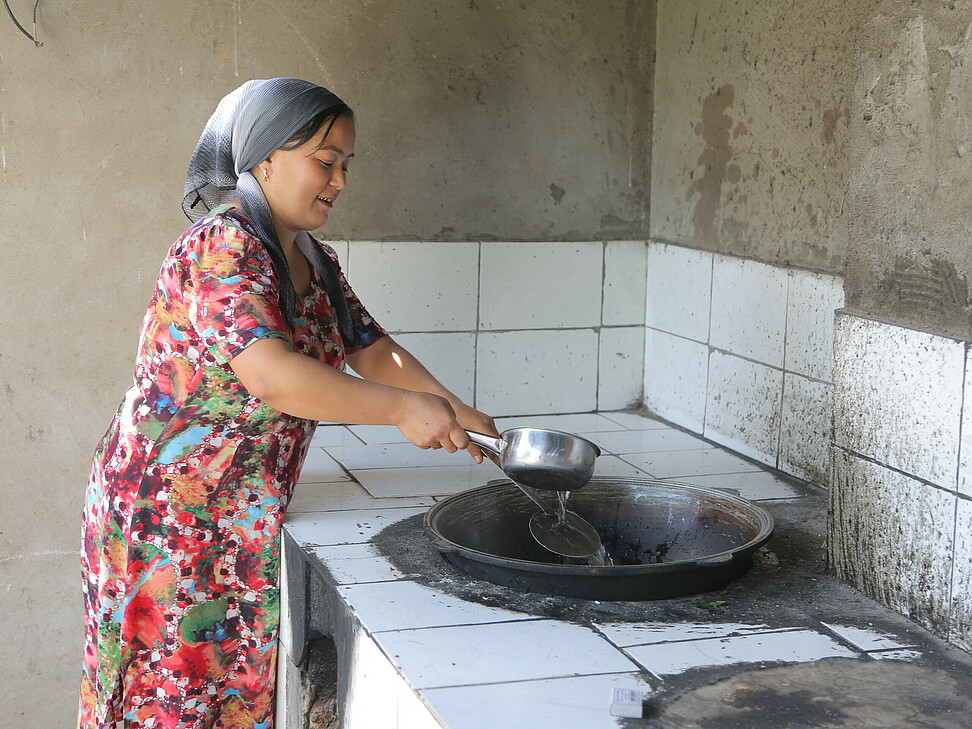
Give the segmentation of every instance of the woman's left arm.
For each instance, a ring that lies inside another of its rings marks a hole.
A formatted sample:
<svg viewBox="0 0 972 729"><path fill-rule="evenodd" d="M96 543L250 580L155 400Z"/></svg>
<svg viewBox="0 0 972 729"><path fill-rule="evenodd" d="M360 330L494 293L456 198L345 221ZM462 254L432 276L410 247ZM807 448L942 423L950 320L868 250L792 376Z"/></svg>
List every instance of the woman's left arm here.
<svg viewBox="0 0 972 729"><path fill-rule="evenodd" d="M432 393L445 398L455 410L458 422L467 429L492 435L499 435L492 417L465 404L434 377L419 360L386 334L369 345L348 355L347 360L350 367L363 378L382 384L410 390ZM479 452L478 446L470 445L469 451L475 459Z"/></svg>

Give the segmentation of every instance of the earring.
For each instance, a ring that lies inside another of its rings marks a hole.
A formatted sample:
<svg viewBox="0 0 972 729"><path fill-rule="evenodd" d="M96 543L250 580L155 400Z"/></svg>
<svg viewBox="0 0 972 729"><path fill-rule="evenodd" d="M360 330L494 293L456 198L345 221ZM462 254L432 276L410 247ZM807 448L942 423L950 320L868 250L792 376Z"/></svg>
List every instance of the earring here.
<svg viewBox="0 0 972 729"><path fill-rule="evenodd" d="M268 181L268 171L265 167L263 170L263 180L264 182Z"/></svg>

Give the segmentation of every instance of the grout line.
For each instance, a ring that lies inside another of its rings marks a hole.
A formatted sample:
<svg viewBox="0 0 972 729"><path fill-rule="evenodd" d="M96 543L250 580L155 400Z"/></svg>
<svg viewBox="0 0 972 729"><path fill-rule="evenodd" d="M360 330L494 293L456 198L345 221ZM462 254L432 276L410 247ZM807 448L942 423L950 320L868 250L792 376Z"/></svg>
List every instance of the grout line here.
<svg viewBox="0 0 972 729"><path fill-rule="evenodd" d="M907 478L922 485L930 487L956 497L961 500L972 501L972 495L965 494L956 490L952 490L923 478L889 465L880 461L873 457L860 453L845 446L831 442L831 448L836 451L840 451L852 458L874 465L878 467Z"/></svg>

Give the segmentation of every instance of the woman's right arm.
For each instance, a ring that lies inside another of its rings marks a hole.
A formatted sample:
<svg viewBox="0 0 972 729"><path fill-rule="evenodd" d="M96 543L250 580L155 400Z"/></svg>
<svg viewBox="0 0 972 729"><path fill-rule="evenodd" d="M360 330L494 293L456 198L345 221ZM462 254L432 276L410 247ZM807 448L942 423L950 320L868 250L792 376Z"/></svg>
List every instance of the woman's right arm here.
<svg viewBox="0 0 972 729"><path fill-rule="evenodd" d="M265 338L254 341L228 363L251 395L280 411L298 417L322 421L396 426L410 442L421 448L443 448L451 453L469 446L468 436L456 420L456 413L446 399L437 395L387 386L348 375L312 358L292 351L284 340L277 338Z"/></svg>

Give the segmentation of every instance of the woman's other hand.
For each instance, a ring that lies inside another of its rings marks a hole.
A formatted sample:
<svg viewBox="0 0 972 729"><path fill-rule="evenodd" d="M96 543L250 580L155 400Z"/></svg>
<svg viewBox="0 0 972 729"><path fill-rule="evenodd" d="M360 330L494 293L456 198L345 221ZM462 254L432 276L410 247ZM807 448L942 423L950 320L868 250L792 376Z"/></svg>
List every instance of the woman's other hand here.
<svg viewBox="0 0 972 729"><path fill-rule="evenodd" d="M457 419L457 415L452 406L444 397L428 393L406 390L402 394L396 426L411 443L422 449L435 449L442 448L451 453L468 448L470 444L468 437Z"/></svg>

